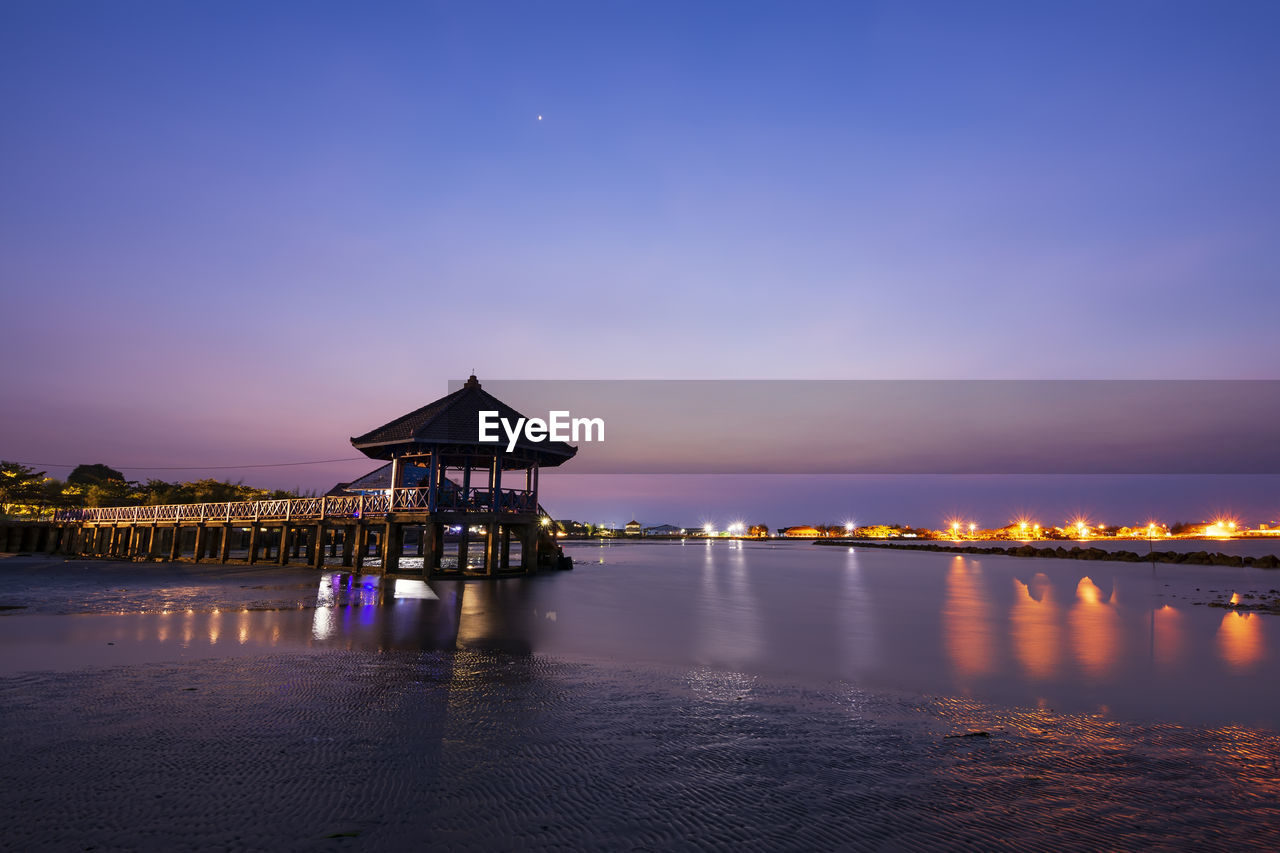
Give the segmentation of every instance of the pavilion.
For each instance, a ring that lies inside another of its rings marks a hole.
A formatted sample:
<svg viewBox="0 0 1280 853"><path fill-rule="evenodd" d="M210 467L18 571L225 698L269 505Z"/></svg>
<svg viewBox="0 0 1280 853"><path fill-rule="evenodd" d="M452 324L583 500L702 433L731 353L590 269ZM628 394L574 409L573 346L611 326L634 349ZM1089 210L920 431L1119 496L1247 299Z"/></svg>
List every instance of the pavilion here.
<svg viewBox="0 0 1280 853"><path fill-rule="evenodd" d="M403 548L405 527L420 527L424 575L529 573L561 556L548 516L541 511L538 499L539 469L558 466L574 456L578 449L561 441L532 442L522 435L510 451L506 442L480 442L478 425L481 411L494 411L511 423L524 416L483 389L473 374L460 389L351 440L353 447L370 457L390 464L344 487L349 491L379 490L388 496L383 572L396 573ZM473 536L483 541L483 560L476 560L470 553ZM456 555L446 555L446 535L456 530ZM512 567L512 542L519 544L519 564Z"/></svg>

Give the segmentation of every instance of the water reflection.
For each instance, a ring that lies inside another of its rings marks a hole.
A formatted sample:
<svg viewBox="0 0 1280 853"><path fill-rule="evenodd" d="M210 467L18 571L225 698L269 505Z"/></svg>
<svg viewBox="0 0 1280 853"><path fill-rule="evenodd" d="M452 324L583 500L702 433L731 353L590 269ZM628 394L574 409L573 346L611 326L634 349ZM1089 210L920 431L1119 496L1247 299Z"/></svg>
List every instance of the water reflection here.
<svg viewBox="0 0 1280 853"><path fill-rule="evenodd" d="M1069 620L1072 636L1072 644L1078 664L1087 675L1096 679L1104 678L1113 671L1118 659L1120 636L1119 616L1114 607L1106 599L1110 598L1087 575L1079 581L1076 591L1076 601L1071 611Z"/></svg>
<svg viewBox="0 0 1280 853"><path fill-rule="evenodd" d="M1173 668L1180 660L1184 653L1184 641L1183 616L1178 610L1166 604L1152 612L1152 658L1157 667L1166 669Z"/></svg>
<svg viewBox="0 0 1280 853"><path fill-rule="evenodd" d="M1015 655L1024 670L1033 678L1050 679L1056 674L1060 665L1061 643L1058 611L1050 581L1044 573L1036 573L1028 583L1013 579L1015 600L1010 616L1012 641Z"/></svg>
<svg viewBox="0 0 1280 853"><path fill-rule="evenodd" d="M994 670L996 649L992 616L979 565L967 562L958 554L952 561L946 579L947 595L943 610L943 632L946 651L957 673L962 676L980 676L989 674Z"/></svg>
<svg viewBox="0 0 1280 853"><path fill-rule="evenodd" d="M1263 618L1260 614L1231 611L1224 614L1217 633L1218 648L1222 658L1230 668L1236 671L1247 670L1262 661L1265 655L1262 622Z"/></svg>
<svg viewBox="0 0 1280 853"><path fill-rule="evenodd" d="M261 653L266 649L440 650L477 649L559 657L639 661L827 683L849 678L861 685L930 693L964 692L1027 706L1138 709L1160 715L1188 708L1209 719L1274 718L1280 687L1257 675L1280 655L1266 644L1280 642L1280 631L1267 635L1267 623L1279 618L1192 605L1237 588L1242 602L1256 602L1271 576L1223 567L1161 569L1155 578L1147 566L1087 566L1065 561L972 558L961 555L887 553L867 550L691 541L687 544L614 546L604 567L580 561L578 571L499 581L407 580L341 572L262 571L217 575L176 606L171 584L160 589L161 600L136 598L144 612L0 617L0 672L24 671L62 660L80 666Z"/></svg>
<svg viewBox="0 0 1280 853"><path fill-rule="evenodd" d="M741 542L714 543L709 540L703 554L700 593L698 604L697 638L700 657L705 661L718 664L741 665L757 657L761 650L760 619Z"/></svg>
<svg viewBox="0 0 1280 853"><path fill-rule="evenodd" d="M881 661L878 639L879 633L876 609L863 571L860 564L859 553L853 548L849 548L846 554L842 583L840 609L846 657L856 671L865 671Z"/></svg>

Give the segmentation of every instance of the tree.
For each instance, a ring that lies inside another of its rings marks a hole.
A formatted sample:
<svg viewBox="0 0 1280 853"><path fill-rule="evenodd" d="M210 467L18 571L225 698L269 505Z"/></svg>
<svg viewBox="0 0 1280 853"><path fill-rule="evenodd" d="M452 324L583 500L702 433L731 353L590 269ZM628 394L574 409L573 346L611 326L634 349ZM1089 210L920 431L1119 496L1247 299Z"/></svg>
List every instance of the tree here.
<svg viewBox="0 0 1280 853"><path fill-rule="evenodd" d="M98 485L111 481L125 482L125 477L122 473L103 464L82 464L77 466L68 477L68 483L85 486Z"/></svg>
<svg viewBox="0 0 1280 853"><path fill-rule="evenodd" d="M0 510L7 514L11 509L36 514L41 505L43 496L42 487L45 472L12 462L0 462Z"/></svg>

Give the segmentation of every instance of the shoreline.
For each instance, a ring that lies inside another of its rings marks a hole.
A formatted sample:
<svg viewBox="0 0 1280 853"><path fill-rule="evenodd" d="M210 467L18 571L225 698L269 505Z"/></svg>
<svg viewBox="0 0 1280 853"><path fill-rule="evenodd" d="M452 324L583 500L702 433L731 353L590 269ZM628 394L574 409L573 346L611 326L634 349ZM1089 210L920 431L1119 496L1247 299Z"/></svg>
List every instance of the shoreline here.
<svg viewBox="0 0 1280 853"><path fill-rule="evenodd" d="M930 542L910 545L887 542L874 542L866 540L834 539L830 540L812 540L811 544L823 546L861 547L891 550L937 552L976 555L998 555L1002 556L1135 563L1150 563L1206 565L1268 569L1280 569L1280 556L1266 555L1261 557L1233 555L1217 552L1198 551L1194 552L1160 551L1154 550L1146 554L1124 550L1113 551L1099 548L1075 546L1069 549L1060 546L1039 548L1031 545L1022 545L1014 547L988 546L967 546Z"/></svg>

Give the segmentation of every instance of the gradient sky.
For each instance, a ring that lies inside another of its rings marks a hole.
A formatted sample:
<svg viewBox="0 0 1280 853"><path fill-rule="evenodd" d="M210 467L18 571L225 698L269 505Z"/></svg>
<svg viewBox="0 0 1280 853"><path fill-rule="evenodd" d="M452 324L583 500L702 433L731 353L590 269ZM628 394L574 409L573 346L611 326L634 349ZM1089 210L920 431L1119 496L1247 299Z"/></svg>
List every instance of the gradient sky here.
<svg viewBox="0 0 1280 853"><path fill-rule="evenodd" d="M1277 378L1276 271L1280 266L1280 51L1280 6L1270 2L936 3L382 3L7 2L0 6L0 283L3 293L0 459L132 466L221 465L350 457L348 438L445 393L446 380L470 373L500 378ZM367 469L361 463L229 473L261 485L323 487ZM133 476L196 476L203 472L129 472Z"/></svg>

